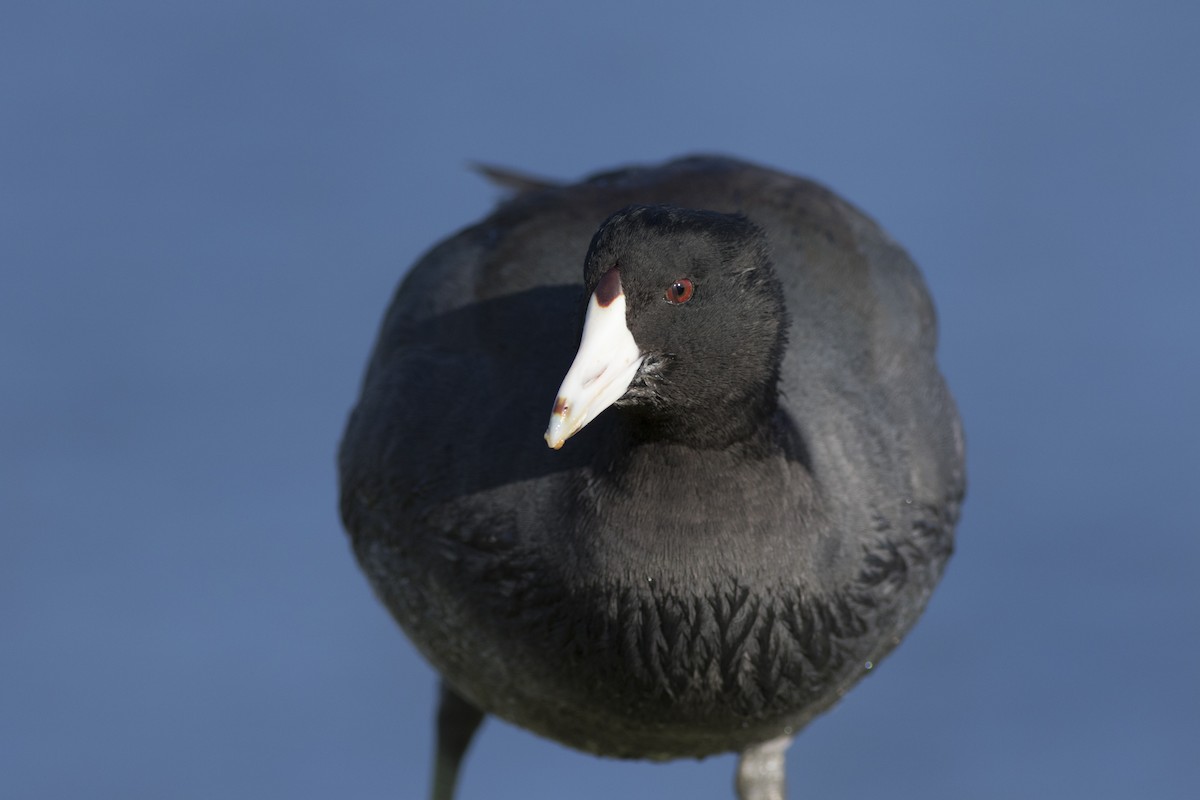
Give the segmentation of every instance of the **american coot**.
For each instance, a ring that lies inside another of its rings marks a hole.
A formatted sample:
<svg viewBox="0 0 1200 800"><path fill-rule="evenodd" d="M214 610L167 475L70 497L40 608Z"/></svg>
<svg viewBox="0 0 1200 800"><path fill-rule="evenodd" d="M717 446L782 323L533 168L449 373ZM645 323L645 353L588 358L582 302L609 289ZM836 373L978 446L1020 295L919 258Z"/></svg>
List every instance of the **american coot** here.
<svg viewBox="0 0 1200 800"><path fill-rule="evenodd" d="M379 596L442 678L433 798L450 800L463 753L484 714L492 714L585 752L621 758L668 759L740 752L736 789L744 800L783 798L783 753L797 731L836 701L899 642L921 613L950 553L964 485L963 439L955 408L935 364L936 317L920 275L904 251L859 210L812 182L730 159L697 157L597 175L571 186L499 175L516 193L489 217L434 247L405 277L386 316L340 451L341 512L359 561Z"/></svg>

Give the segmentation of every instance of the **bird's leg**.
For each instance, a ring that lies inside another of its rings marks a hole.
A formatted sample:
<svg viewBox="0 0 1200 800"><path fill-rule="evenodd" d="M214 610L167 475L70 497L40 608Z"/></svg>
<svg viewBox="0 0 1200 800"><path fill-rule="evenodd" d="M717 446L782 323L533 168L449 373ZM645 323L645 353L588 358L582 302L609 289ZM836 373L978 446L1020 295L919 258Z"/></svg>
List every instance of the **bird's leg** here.
<svg viewBox="0 0 1200 800"><path fill-rule="evenodd" d="M473 737L484 717L484 713L459 695L443 681L441 685L436 727L437 741L433 775L432 800L453 800L461 761Z"/></svg>
<svg viewBox="0 0 1200 800"><path fill-rule="evenodd" d="M739 800L785 800L785 754L794 737L787 735L752 746L742 752L736 774L736 789Z"/></svg>

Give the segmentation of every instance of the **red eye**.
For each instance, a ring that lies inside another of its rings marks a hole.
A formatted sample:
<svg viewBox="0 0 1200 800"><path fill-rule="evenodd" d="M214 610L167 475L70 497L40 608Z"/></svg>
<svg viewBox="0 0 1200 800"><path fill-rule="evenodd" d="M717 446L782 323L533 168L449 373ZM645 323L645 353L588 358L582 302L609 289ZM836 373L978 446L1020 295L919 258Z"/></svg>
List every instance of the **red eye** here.
<svg viewBox="0 0 1200 800"><path fill-rule="evenodd" d="M688 278L681 278L670 285L667 289L665 295L666 300L674 304L681 304L686 302L692 297L694 289L693 283Z"/></svg>

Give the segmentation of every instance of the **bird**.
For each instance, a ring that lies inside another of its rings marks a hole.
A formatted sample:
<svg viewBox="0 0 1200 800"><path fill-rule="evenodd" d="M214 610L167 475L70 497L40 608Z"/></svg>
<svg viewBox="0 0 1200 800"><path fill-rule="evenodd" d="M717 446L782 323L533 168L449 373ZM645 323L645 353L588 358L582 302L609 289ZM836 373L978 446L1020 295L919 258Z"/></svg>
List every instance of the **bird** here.
<svg viewBox="0 0 1200 800"><path fill-rule="evenodd" d="M585 753L621 759L667 760L739 753L733 789L741 800L783 800L786 750L797 733L879 664L918 620L951 555L966 484L963 425L936 361L937 321L929 292L913 260L870 218L821 183L727 156L697 155L599 172L572 184L490 167L481 169L508 192L491 214L432 247L404 276L384 317L339 448L340 514L358 562L380 600L440 676L431 799L452 800L465 754L482 720L490 714Z"/></svg>

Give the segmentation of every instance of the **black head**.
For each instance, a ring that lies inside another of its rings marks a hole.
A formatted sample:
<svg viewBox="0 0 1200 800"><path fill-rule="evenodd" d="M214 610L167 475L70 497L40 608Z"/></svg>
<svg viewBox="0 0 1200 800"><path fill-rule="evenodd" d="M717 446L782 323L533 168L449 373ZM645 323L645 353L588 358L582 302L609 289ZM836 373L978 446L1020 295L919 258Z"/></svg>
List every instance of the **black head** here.
<svg viewBox="0 0 1200 800"><path fill-rule="evenodd" d="M779 368L785 342L787 321L781 288L770 262L766 237L760 229L743 216L665 206L630 206L610 216L595 234L585 261L585 281L589 292L612 290L614 268L626 300L626 324L645 358L627 392L616 402L647 431L674 438L708 437L713 444L738 435L769 417L775 406Z"/></svg>

